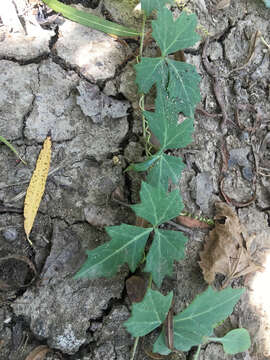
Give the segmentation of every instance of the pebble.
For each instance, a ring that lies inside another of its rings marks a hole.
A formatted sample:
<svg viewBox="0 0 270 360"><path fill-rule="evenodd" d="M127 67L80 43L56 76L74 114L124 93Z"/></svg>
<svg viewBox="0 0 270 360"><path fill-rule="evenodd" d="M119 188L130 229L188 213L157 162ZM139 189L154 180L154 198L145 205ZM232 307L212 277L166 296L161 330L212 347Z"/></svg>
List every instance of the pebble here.
<svg viewBox="0 0 270 360"><path fill-rule="evenodd" d="M14 228L9 228L3 231L3 236L6 241L12 242L16 240L18 236L18 233L16 229Z"/></svg>

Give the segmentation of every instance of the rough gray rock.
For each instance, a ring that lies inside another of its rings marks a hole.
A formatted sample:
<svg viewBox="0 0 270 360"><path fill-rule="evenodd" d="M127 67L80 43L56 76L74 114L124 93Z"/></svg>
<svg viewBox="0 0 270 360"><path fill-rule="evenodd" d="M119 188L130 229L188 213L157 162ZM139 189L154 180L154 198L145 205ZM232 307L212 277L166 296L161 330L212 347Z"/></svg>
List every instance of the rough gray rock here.
<svg viewBox="0 0 270 360"><path fill-rule="evenodd" d="M202 242L204 238L205 234L199 232L195 232L191 236L190 240L186 247L186 258L175 264L176 280L174 285L175 289L175 312L177 313L183 310L192 302L197 295L206 289L206 285L203 280L202 272L198 264L199 258L199 251L201 251L203 246Z"/></svg>
<svg viewBox="0 0 270 360"><path fill-rule="evenodd" d="M243 176L246 180L251 181L253 177L252 165L249 161L247 157L250 152L250 148L248 147L244 147L246 148L231 149L229 152L230 158L229 156L228 164L229 168L230 168L236 165L240 166L242 173Z"/></svg>
<svg viewBox="0 0 270 360"><path fill-rule="evenodd" d="M120 273L117 277L107 280L102 279L92 280L75 280L71 277L81 264L85 257L84 252L76 235L63 224L60 223L55 225L52 240L52 247L50 255L46 261L42 274L41 282L40 286L33 290L29 289L17 300L12 305L15 314L22 315L29 320L31 329L37 337L44 340L46 339L49 346L60 350L69 354L74 354L82 344L89 341L86 331L90 326L91 319L96 319L102 316L104 310L108 307L110 299L120 297L124 286L124 272Z"/></svg>
<svg viewBox="0 0 270 360"><path fill-rule="evenodd" d="M0 96L0 131L1 135L10 140L21 138L22 134L24 116L26 116L31 109L35 97L35 93L38 88L38 78L37 65L33 64L22 66L16 63L10 61L2 60L0 63L0 82L2 85Z"/></svg>
<svg viewBox="0 0 270 360"><path fill-rule="evenodd" d="M124 25L128 27L137 28L140 32L141 26L142 12L138 10L135 9L136 5L138 5L139 1L137 0L104 0L103 2L106 9L111 15L114 20L115 21Z"/></svg>
<svg viewBox="0 0 270 360"><path fill-rule="evenodd" d="M0 10L0 15L4 26L1 27L0 34L0 58L10 58L15 59L18 61L27 62L42 56L48 56L50 51L49 46L49 42L54 33L53 31L42 29L36 19L29 4L26 0L15 0L13 1L6 1ZM24 14L24 18L22 22L22 14Z"/></svg>
<svg viewBox="0 0 270 360"><path fill-rule="evenodd" d="M134 67L130 64L128 64L123 70L120 76L120 83L119 92L125 96L131 103L138 101L138 94L136 89L134 86L136 75L134 69Z"/></svg>
<svg viewBox="0 0 270 360"><path fill-rule="evenodd" d="M107 152L112 152L115 148L115 142L118 143L123 139L128 129L128 124L124 115L128 107L128 103L114 100L98 93L99 97L96 101L96 108L92 113L95 122L100 119L104 120L102 126L95 125L91 119L85 117L80 109L81 105L86 113L86 97L88 93L83 92L83 105L81 97L79 97L80 108L77 104L76 99L77 97L74 92L79 80L78 76L73 72L66 73L61 67L50 61L46 61L39 67L39 88L35 95L32 111L26 122L25 134L28 139L42 142L47 135L49 130L51 130L52 140L57 142L61 141L74 140L73 144L70 146L70 150L73 154L79 144L80 149L94 156L98 153L102 153L107 147ZM79 89L90 89L92 85L82 81ZM98 113L101 109L97 109L103 100L103 111L100 116ZM121 117L111 124L111 118ZM91 139L96 138L95 144ZM87 110L87 117L91 113ZM114 139L114 133L117 140ZM94 88L96 92L98 88Z"/></svg>
<svg viewBox="0 0 270 360"><path fill-rule="evenodd" d="M211 197L213 193L213 186L212 177L210 173L206 172L201 172L203 173L199 173L196 177L196 202L197 204L204 213L208 214L210 205Z"/></svg>
<svg viewBox="0 0 270 360"><path fill-rule="evenodd" d="M25 130L25 136L30 140L35 140L38 142L43 142L48 133L49 130L51 130L53 141L59 141L70 140L74 138L79 129L79 120L81 117L77 118L75 97L70 94L78 82L78 77L74 72L66 73L60 66L55 64L51 61L47 60L40 65L38 75L39 86L35 94L32 110L26 121Z"/></svg>
<svg viewBox="0 0 270 360"><path fill-rule="evenodd" d="M220 344L211 343L206 346L205 350L201 350L199 357L199 360L229 360L233 358L232 356L224 353L223 349L221 344Z"/></svg>
<svg viewBox="0 0 270 360"><path fill-rule="evenodd" d="M70 65L78 67L81 73L89 80L94 82L107 80L114 77L116 69L124 60L126 56L124 46L111 37L103 33L70 21L66 19L63 24L59 26L59 30L62 35L58 40L55 46L55 50L57 51L57 55Z"/></svg>
<svg viewBox="0 0 270 360"><path fill-rule="evenodd" d="M52 31L47 31L40 30L37 25L34 34L28 35L17 33L10 34L7 29L2 29L0 33L1 40L0 43L0 57L16 59L16 60L24 62L30 61L38 57L42 57L48 56L50 51L49 46L49 42L51 38L54 34Z"/></svg>
<svg viewBox="0 0 270 360"><path fill-rule="evenodd" d="M256 31L259 30L264 33L268 23L262 19L255 24L254 23L254 16L249 14L244 21L237 21L235 26L232 30L228 36L224 41L224 46L226 59L228 60L233 67L238 68L242 66L247 62L249 55L249 44L252 40L252 36L254 36ZM260 44L254 49L254 55L250 63L257 66L261 63L263 55L262 48Z"/></svg>
<svg viewBox="0 0 270 360"><path fill-rule="evenodd" d="M100 92L99 88L95 85L90 84L85 81L81 81L77 88L80 94L77 98L77 103L85 115L90 117L94 123L102 123L105 117L114 118L121 118L127 116L127 111L130 106L128 102L120 101L114 99L107 96Z"/></svg>
<svg viewBox="0 0 270 360"><path fill-rule="evenodd" d="M109 315L104 318L102 326L95 336L98 340L97 342L99 346L98 347L95 352L93 360L103 359L101 356L105 348L110 348L111 344L113 344L113 352L115 359L120 360L128 360L130 357L130 348L134 341L134 340L131 336L126 330L123 323L129 318L130 314L126 307L122 305L113 307L113 308Z"/></svg>

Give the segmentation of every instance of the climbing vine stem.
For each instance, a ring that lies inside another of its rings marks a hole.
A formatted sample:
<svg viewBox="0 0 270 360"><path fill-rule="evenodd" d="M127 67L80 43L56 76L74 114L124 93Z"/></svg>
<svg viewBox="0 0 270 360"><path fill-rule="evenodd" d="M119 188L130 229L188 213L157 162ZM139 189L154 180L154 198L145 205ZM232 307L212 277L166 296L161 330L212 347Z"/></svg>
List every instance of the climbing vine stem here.
<svg viewBox="0 0 270 360"><path fill-rule="evenodd" d="M198 360L199 358L199 356L201 348L201 344L199 344L199 345L196 352L195 357L194 355L194 360Z"/></svg>
<svg viewBox="0 0 270 360"><path fill-rule="evenodd" d="M140 97L139 104L140 109L142 113L142 120L143 136L145 143L145 152L147 157L151 156L151 152L152 146L150 142L151 133L150 132L148 126L147 121L143 113L144 113L145 108L144 107L144 99L145 95L143 93ZM140 44L139 55L137 58L137 62L141 61L141 60L143 53L144 42L145 34L145 28L147 16L146 15L144 11L143 13L142 29L141 31Z"/></svg>

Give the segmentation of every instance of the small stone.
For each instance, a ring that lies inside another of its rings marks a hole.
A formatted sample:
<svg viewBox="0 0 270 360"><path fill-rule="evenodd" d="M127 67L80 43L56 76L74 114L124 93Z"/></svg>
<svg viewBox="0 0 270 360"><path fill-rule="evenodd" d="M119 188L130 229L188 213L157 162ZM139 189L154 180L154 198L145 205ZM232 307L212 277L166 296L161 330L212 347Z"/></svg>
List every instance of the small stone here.
<svg viewBox="0 0 270 360"><path fill-rule="evenodd" d="M6 241L12 242L16 240L18 236L18 233L16 229L14 228L9 228L3 231L3 236Z"/></svg>
<svg viewBox="0 0 270 360"><path fill-rule="evenodd" d="M211 174L207 172L202 172L204 173L199 173L196 178L196 202L197 204L205 214L209 212L209 204L213 190L213 183L212 179Z"/></svg>

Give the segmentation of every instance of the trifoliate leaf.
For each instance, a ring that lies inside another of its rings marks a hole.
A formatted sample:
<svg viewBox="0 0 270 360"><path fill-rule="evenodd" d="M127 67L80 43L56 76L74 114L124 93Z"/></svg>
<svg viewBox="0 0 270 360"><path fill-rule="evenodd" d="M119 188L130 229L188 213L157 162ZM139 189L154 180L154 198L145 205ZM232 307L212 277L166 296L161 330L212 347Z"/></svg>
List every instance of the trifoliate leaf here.
<svg viewBox="0 0 270 360"><path fill-rule="evenodd" d="M134 66L136 70L136 82L139 88L139 91L143 93L148 93L152 86L163 79L167 82L168 74L168 69L167 65L164 60L165 59L158 57L160 58L141 58L141 62Z"/></svg>
<svg viewBox="0 0 270 360"><path fill-rule="evenodd" d="M150 169L148 172L147 181L150 185L154 186L163 186L164 190L168 190L169 179L173 184L177 184L180 178L182 171L185 167L185 165L180 158L173 156L167 155L163 153Z"/></svg>
<svg viewBox="0 0 270 360"><path fill-rule="evenodd" d="M142 10L144 10L147 16L149 16L153 10L157 10L162 8L166 3L173 3L173 0L141 0L141 6Z"/></svg>
<svg viewBox="0 0 270 360"><path fill-rule="evenodd" d="M193 118L194 116L194 111L195 107L200 100L200 96L199 87L200 77L196 71L196 69L193 65L167 58L142 58L139 64L135 65L136 73L136 82L139 86L139 90L144 93L148 92L155 83L159 87L167 89L169 97L175 101L175 111L182 112L185 116Z"/></svg>
<svg viewBox="0 0 270 360"><path fill-rule="evenodd" d="M197 18L195 14L188 15L184 10L179 17L174 21L171 11L164 7L159 10L158 15L156 20L152 21L152 30L153 28L152 36L156 41L160 48L163 56L165 56L180 50L193 46L196 42L200 40L199 35L195 31L197 24Z"/></svg>
<svg viewBox="0 0 270 360"><path fill-rule="evenodd" d="M169 80L167 90L169 94L170 98L177 98L178 112L182 112L185 116L194 118L194 111L196 106L200 101L200 94L199 87L200 77L196 71L196 68L192 65L188 64L184 62L176 61L168 58L166 61L168 66L169 74Z"/></svg>
<svg viewBox="0 0 270 360"><path fill-rule="evenodd" d="M184 147L191 142L192 138L191 136L193 131L193 123L191 119L186 119L179 124L179 119L176 100L175 101L168 97L167 93L159 87L155 103L155 112L151 112L145 111L144 114L148 122L150 128L154 135L156 136L160 143L162 150Z"/></svg>
<svg viewBox="0 0 270 360"><path fill-rule="evenodd" d="M196 297L195 299L185 310L174 317L174 345L177 350L188 351L193 346L204 343L205 337L209 337L212 333L214 328L217 323L226 318L231 314L235 305L238 301L245 290L246 289L237 289L227 288L218 292L213 290L210 286L206 291ZM160 351L160 353L168 352L168 348L165 344L164 335L161 334L154 346L154 352Z"/></svg>
<svg viewBox="0 0 270 360"><path fill-rule="evenodd" d="M145 270L143 271L152 273L153 280L159 288L162 282L165 275L171 275L173 270L173 264L174 260L179 260L184 258L185 254L185 246L187 239L181 232L177 231L164 230L156 229L154 239L147 257Z"/></svg>
<svg viewBox="0 0 270 360"><path fill-rule="evenodd" d="M123 224L119 226L106 227L106 230L112 240L100 246L93 250L87 252L88 258L81 268L75 276L76 279L84 277L88 278L107 277L111 277L118 271L119 267L127 262L132 272L134 272L143 255L145 245L152 228L144 228Z"/></svg>
<svg viewBox="0 0 270 360"><path fill-rule="evenodd" d="M239 328L241 329L236 329L229 332L223 337L221 338L211 338L213 337L208 338L209 341L213 341L222 343L223 345L224 350L227 354L231 354L231 355L246 351L250 347L251 343L250 336L247 330L243 328Z"/></svg>
<svg viewBox="0 0 270 360"><path fill-rule="evenodd" d="M132 315L124 324L127 329L134 337L143 336L149 333L162 324L166 317L171 305L173 296L173 292L170 292L167 296L163 296L160 292L149 289L148 290L142 302L132 305Z"/></svg>
<svg viewBox="0 0 270 360"><path fill-rule="evenodd" d="M128 171L133 170L139 172L145 171L148 170L151 165L152 165L159 159L160 155L158 153L153 156L149 158L145 161L144 162L131 164L125 171Z"/></svg>
<svg viewBox="0 0 270 360"><path fill-rule="evenodd" d="M172 191L168 193L160 187L154 187L142 181L141 191L140 192L141 203L131 206L135 212L137 216L142 217L153 225L157 226L175 217L180 213L183 208L182 201L180 196L178 190Z"/></svg>

